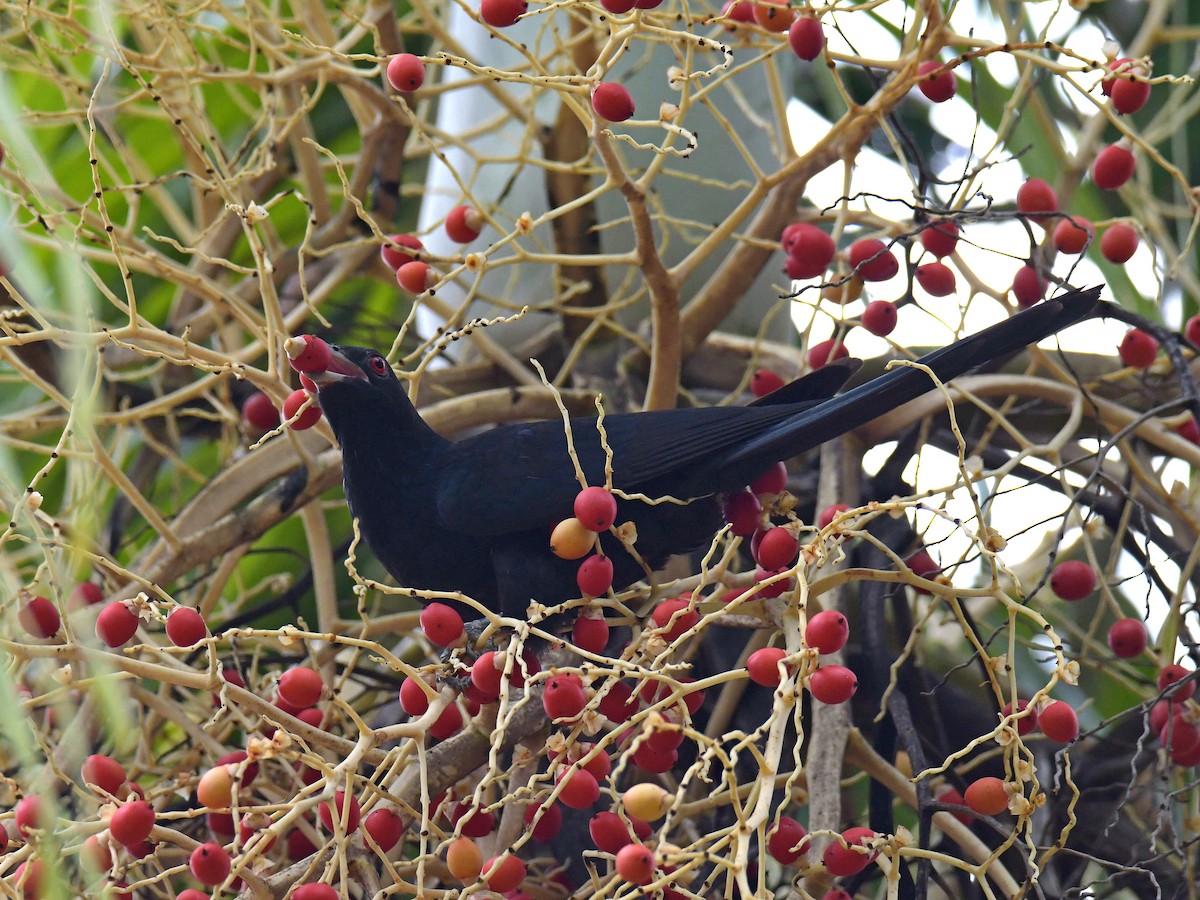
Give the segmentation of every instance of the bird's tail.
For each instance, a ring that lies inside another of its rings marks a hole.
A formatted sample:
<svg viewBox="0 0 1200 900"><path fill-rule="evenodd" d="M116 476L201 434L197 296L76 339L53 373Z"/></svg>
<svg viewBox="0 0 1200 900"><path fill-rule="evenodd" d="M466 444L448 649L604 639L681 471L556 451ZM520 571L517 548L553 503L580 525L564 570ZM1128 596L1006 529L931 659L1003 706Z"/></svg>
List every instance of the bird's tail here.
<svg viewBox="0 0 1200 900"><path fill-rule="evenodd" d="M933 386L928 373L922 368L902 365L841 395L824 401L788 419L755 440L741 446L720 464L734 470L751 463L762 466L775 459L786 458L817 446L927 393ZM916 362L929 370L944 383L987 362L1016 352L1083 319L1096 314L1101 287L1073 291L1024 311L982 331L919 358Z"/></svg>

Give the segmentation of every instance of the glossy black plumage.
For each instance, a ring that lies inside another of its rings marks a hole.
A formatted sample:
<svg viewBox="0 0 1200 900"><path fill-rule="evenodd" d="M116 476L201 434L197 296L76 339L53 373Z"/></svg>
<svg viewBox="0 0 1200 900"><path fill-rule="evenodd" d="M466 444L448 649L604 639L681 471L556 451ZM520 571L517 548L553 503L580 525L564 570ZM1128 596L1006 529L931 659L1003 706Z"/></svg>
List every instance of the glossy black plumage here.
<svg viewBox="0 0 1200 900"><path fill-rule="evenodd" d="M453 443L431 431L409 401L401 383L378 353L364 348L336 348L329 371L317 376L320 402L341 445L346 499L370 548L402 586L463 593L505 615L524 617L530 598L549 605L579 595L574 579L579 562L559 560L548 548L551 524L570 514L578 487L561 420L501 426ZM702 547L721 524L718 494L742 488L774 462L804 452L932 389L927 373L902 366L838 396L832 396L852 369L821 370L747 406L606 415L603 426L614 455L614 485L627 492L694 500L687 506L621 501L617 521L635 520L638 532L637 549L651 566L661 565L670 555ZM918 360L946 381L989 360L1010 354L1089 315L1096 306L1098 287L1046 302ZM571 423L576 451L589 484L603 484L605 456L594 419L576 418ZM643 568L606 534L602 546L613 559L618 589L644 576Z"/></svg>

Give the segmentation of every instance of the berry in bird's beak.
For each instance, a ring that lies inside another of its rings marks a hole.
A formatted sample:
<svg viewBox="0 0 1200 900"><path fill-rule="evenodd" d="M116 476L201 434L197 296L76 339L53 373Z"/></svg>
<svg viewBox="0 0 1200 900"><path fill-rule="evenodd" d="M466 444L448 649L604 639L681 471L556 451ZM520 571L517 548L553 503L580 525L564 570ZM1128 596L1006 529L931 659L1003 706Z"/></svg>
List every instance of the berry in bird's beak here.
<svg viewBox="0 0 1200 900"><path fill-rule="evenodd" d="M331 356L331 350L328 344L318 337L311 335L288 338L284 343L284 350L288 357L291 367L298 372L305 373L321 372L327 370Z"/></svg>

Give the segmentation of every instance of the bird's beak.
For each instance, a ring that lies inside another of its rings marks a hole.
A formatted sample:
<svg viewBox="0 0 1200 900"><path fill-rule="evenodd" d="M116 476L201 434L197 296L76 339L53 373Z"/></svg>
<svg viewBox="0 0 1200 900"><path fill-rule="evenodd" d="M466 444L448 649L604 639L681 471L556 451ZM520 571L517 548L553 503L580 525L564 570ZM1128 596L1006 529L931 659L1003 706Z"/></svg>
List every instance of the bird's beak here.
<svg viewBox="0 0 1200 900"><path fill-rule="evenodd" d="M324 372L310 374L309 377L321 388L347 379L368 380L362 369L344 356L337 347L331 346L331 358L329 364Z"/></svg>
<svg viewBox="0 0 1200 900"><path fill-rule="evenodd" d="M318 388L349 379L366 380L366 375L361 368L352 362L334 345L330 345L331 354L329 363L324 371L304 373L304 377L316 384ZM289 338L285 345L285 351L292 358L304 349L304 342L299 338Z"/></svg>

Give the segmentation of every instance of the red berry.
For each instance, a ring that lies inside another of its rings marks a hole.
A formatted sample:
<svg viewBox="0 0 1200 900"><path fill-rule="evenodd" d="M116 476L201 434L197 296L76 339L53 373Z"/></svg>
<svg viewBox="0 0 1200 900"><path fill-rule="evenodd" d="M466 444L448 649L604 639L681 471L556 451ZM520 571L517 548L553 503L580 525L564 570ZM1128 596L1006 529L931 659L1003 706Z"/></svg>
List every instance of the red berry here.
<svg viewBox="0 0 1200 900"><path fill-rule="evenodd" d="M1145 625L1140 619L1132 618L1124 618L1113 623L1110 627L1107 638L1110 648L1117 657L1127 659L1137 657L1144 652L1148 644L1148 633Z"/></svg>
<svg viewBox="0 0 1200 900"><path fill-rule="evenodd" d="M1188 680L1181 684L1177 684L1192 673L1179 664L1170 664L1161 669L1157 678L1158 690L1174 703L1181 703L1189 699L1195 694L1196 688L1195 678Z"/></svg>
<svg viewBox="0 0 1200 900"><path fill-rule="evenodd" d="M831 525L838 516L851 508L846 504L834 504L821 511L818 517L818 527L824 529Z"/></svg>
<svg viewBox="0 0 1200 900"><path fill-rule="evenodd" d="M770 32L779 33L789 30L794 18L794 13L788 4L788 0L756 0L753 10L754 19L759 26Z"/></svg>
<svg viewBox="0 0 1200 900"><path fill-rule="evenodd" d="M835 610L824 610L809 618L805 631L805 645L815 649L822 655L832 654L843 648L849 638L849 622L843 614Z"/></svg>
<svg viewBox="0 0 1200 900"><path fill-rule="evenodd" d="M596 848L607 853L616 854L623 847L633 842L634 838L628 827L618 814L608 811L602 811L593 816L589 823L589 831Z"/></svg>
<svg viewBox="0 0 1200 900"><path fill-rule="evenodd" d="M547 680L543 700L544 709L549 717L554 720L575 720L586 706L588 698L577 676L554 675Z"/></svg>
<svg viewBox="0 0 1200 900"><path fill-rule="evenodd" d="M138 626L138 617L133 614L124 602L114 602L107 605L100 613L96 622L96 633L99 639L110 648L120 648L134 636Z"/></svg>
<svg viewBox="0 0 1200 900"><path fill-rule="evenodd" d="M756 683L768 687L773 687L779 685L781 681L779 663L788 656L786 650L781 648L767 647L758 650L751 654L747 660L746 666L750 679Z"/></svg>
<svg viewBox="0 0 1200 900"><path fill-rule="evenodd" d="M610 629L603 615L589 615L585 613L575 621L572 631L572 641L579 649L598 654L604 651L608 643Z"/></svg>
<svg viewBox="0 0 1200 900"><path fill-rule="evenodd" d="M523 0L481 0L479 11L481 19L487 24L496 28L508 27L516 23L527 10L527 3Z"/></svg>
<svg viewBox="0 0 1200 900"><path fill-rule="evenodd" d="M402 265L415 259L414 255L396 249L385 243L381 249L381 255L385 263L394 270L398 269ZM394 234L387 237L390 242L414 251L419 251L424 249L421 241L413 235L407 234Z"/></svg>
<svg viewBox="0 0 1200 900"><path fill-rule="evenodd" d="M36 795L28 795L18 802L14 811L14 821L19 835L27 837L32 830L40 830L45 829L52 824L40 796Z"/></svg>
<svg viewBox="0 0 1200 900"><path fill-rule="evenodd" d="M1163 745L1170 751L1173 761L1178 762L1178 757L1190 755L1200 743L1200 728L1186 719L1177 718L1160 732L1159 738Z"/></svg>
<svg viewBox="0 0 1200 900"><path fill-rule="evenodd" d="M115 796L127 779L126 772L120 763L108 756L95 754L88 757L81 766L81 776L84 783L105 793Z"/></svg>
<svg viewBox="0 0 1200 900"><path fill-rule="evenodd" d="M414 295L423 293L433 288L439 280L437 272L426 263L422 261L413 261L401 265L396 271L397 282L401 288Z"/></svg>
<svg viewBox="0 0 1200 900"><path fill-rule="evenodd" d="M526 876L526 867L524 862L518 857L511 855L489 859L485 862L482 869L482 876L490 890L499 893L504 893L515 890L519 886Z"/></svg>
<svg viewBox="0 0 1200 900"><path fill-rule="evenodd" d="M1033 306L1043 298L1048 283L1033 266L1027 265L1017 271L1011 289L1019 306L1025 308Z"/></svg>
<svg viewBox="0 0 1200 900"><path fill-rule="evenodd" d="M892 302L884 300L876 300L867 304L861 316L861 324L868 331L877 336L885 336L889 334L895 329L898 319L898 313L896 305Z"/></svg>
<svg viewBox="0 0 1200 900"><path fill-rule="evenodd" d="M52 637L58 632L61 625L61 617L54 603L45 597L35 596L18 611L18 619L25 631L34 637L43 639Z"/></svg>
<svg viewBox="0 0 1200 900"><path fill-rule="evenodd" d="M312 395L304 389L297 389L285 399L282 411L283 419L287 420L290 428L297 431L309 429L318 422L321 416L321 408Z"/></svg>
<svg viewBox="0 0 1200 900"><path fill-rule="evenodd" d="M484 222L481 213L474 207L467 205L458 205L451 209L447 216L444 227L447 235L453 242L465 244L474 241L481 233Z"/></svg>
<svg viewBox="0 0 1200 900"><path fill-rule="evenodd" d="M875 837L875 831L864 827L856 827L842 831L841 838L845 845L836 840L825 849L822 861L830 874L840 877L849 877L862 871L875 857L878 853L863 853L852 848L863 845L867 840Z"/></svg>
<svg viewBox="0 0 1200 900"><path fill-rule="evenodd" d="M1013 720L1018 736L1024 736L1030 733L1038 726L1038 714L1035 708L1027 714ZM1001 717L1006 718L1013 714L1013 705L1010 701L1001 708ZM1023 712L1029 709L1029 701L1022 699L1018 699L1016 705L1017 711Z"/></svg>
<svg viewBox="0 0 1200 900"><path fill-rule="evenodd" d="M363 826L365 831L375 842L384 853L389 852L399 842L404 830L404 822L393 810L384 808L377 808L370 813L364 821Z"/></svg>
<svg viewBox="0 0 1200 900"><path fill-rule="evenodd" d="M1128 261L1135 253L1139 244L1138 234L1134 228L1124 223L1117 223L1108 227L1100 238L1100 253L1109 261L1115 264L1122 264Z"/></svg>
<svg viewBox="0 0 1200 900"><path fill-rule="evenodd" d="M112 814L109 821L109 831L114 840L126 847L132 847L146 840L150 834L155 822L155 814L153 809L147 802L140 800L133 800L125 803Z"/></svg>
<svg viewBox="0 0 1200 900"><path fill-rule="evenodd" d="M769 530L759 544L756 560L763 567L769 569L779 569L791 566L796 560L799 550L799 542L793 532L788 528L777 527Z"/></svg>
<svg viewBox="0 0 1200 900"><path fill-rule="evenodd" d="M328 884L315 883L298 886L291 895L291 900L340 900L340 894ZM302 833L297 829L294 833Z"/></svg>
<svg viewBox="0 0 1200 900"><path fill-rule="evenodd" d="M531 805L526 808L524 818L526 827L530 829L534 839L543 842L547 842L553 839L560 831L563 819L562 807L555 803L544 809L536 805Z"/></svg>
<svg viewBox="0 0 1200 900"><path fill-rule="evenodd" d="M497 667L497 653L487 650L476 659L471 668L470 680L481 691L493 698L498 696L501 688L502 674L501 667Z"/></svg>
<svg viewBox="0 0 1200 900"><path fill-rule="evenodd" d="M593 774L586 769L565 769L559 778L562 788L559 794L559 800L566 806L573 809L584 809L590 806L599 799L600 791L599 784Z"/></svg>
<svg viewBox="0 0 1200 900"><path fill-rule="evenodd" d="M46 895L45 878L45 863L40 859L35 857L27 862L21 863L16 869L13 876L13 884L20 886L22 897L26 900L39 900Z"/></svg>
<svg viewBox="0 0 1200 900"><path fill-rule="evenodd" d="M784 386L784 379L773 371L764 368L756 371L751 377L750 386L752 393L757 397L762 397Z"/></svg>
<svg viewBox="0 0 1200 900"><path fill-rule="evenodd" d="M942 69L942 64L936 60L926 60L918 66L918 87L922 94L935 103L945 102L956 95L957 79L953 70L946 69L932 75L936 71Z"/></svg>
<svg viewBox="0 0 1200 900"><path fill-rule="evenodd" d="M352 795L340 790L335 792L335 800L321 804L318 809L320 821L327 831L334 832L336 823L345 821L345 834L352 834L358 829L360 822L360 807L356 798Z"/></svg>
<svg viewBox="0 0 1200 900"><path fill-rule="evenodd" d="M448 705L437 720L430 727L429 732L436 740L445 740L460 731L464 721L461 711L456 704Z"/></svg>
<svg viewBox="0 0 1200 900"><path fill-rule="evenodd" d="M106 844L101 842L98 835L93 834L86 839L81 846L80 853L80 858L84 868L88 873L97 874L106 872L111 868L113 860L111 852ZM178 900L184 896L180 894ZM5 834L2 838L7 839Z"/></svg>
<svg viewBox="0 0 1200 900"><path fill-rule="evenodd" d="M69 598L69 603L74 609L98 604L104 601L104 595L102 587L94 582L86 581L76 585Z"/></svg>
<svg viewBox="0 0 1200 900"><path fill-rule="evenodd" d="M754 494L762 494L777 495L786 489L788 475L785 463L777 462L751 483L750 488Z"/></svg>
<svg viewBox="0 0 1200 900"><path fill-rule="evenodd" d="M618 723L628 721L640 708L637 702L633 697L633 691L628 685L622 682L617 682L604 694L598 705L598 711L612 721Z"/></svg>
<svg viewBox="0 0 1200 900"><path fill-rule="evenodd" d="M934 262L921 265L916 269L915 276L918 283L924 291L935 297L949 296L956 291L956 277L954 271L944 263Z"/></svg>
<svg viewBox="0 0 1200 900"><path fill-rule="evenodd" d="M807 355L808 365L813 369L821 368L833 360L849 357L848 351L840 339L829 339L813 345L809 348Z"/></svg>
<svg viewBox="0 0 1200 900"><path fill-rule="evenodd" d="M606 556L592 555L585 559L581 564L577 572L577 584L580 590L584 595L594 597L604 596L612 584L614 575L612 559Z"/></svg>
<svg viewBox="0 0 1200 900"><path fill-rule="evenodd" d="M750 23L754 21L754 4L749 0L725 0L722 9L722 14L728 20L725 26L727 30L735 30L737 23Z"/></svg>
<svg viewBox="0 0 1200 900"><path fill-rule="evenodd" d="M857 678L851 670L845 667L836 665L819 666L809 678L809 689L815 699L827 704L839 704L847 701L855 694L857 687Z"/></svg>
<svg viewBox="0 0 1200 900"><path fill-rule="evenodd" d="M293 357L290 350L287 358L292 369L302 373L318 373L326 371L332 358L332 351L328 344L320 338L313 335L302 335L297 339L304 342L304 347Z"/></svg>
<svg viewBox="0 0 1200 900"><path fill-rule="evenodd" d="M168 615L165 627L167 635L174 645L180 647L191 647L203 640L207 633L206 623L200 613L193 609L186 607L178 607Z"/></svg>
<svg viewBox="0 0 1200 900"><path fill-rule="evenodd" d="M747 537L751 535L757 530L761 516L762 507L760 502L754 494L748 491L740 491L725 495L723 505L724 519L730 526L733 534L740 537Z"/></svg>
<svg viewBox="0 0 1200 900"><path fill-rule="evenodd" d="M793 21L789 29L789 42L796 56L802 60L811 61L821 55L825 45L825 38L822 25L816 18L809 16L801 16Z"/></svg>
<svg viewBox="0 0 1200 900"><path fill-rule="evenodd" d="M1016 201L1018 211L1026 215L1052 214L1058 212L1058 198L1056 192L1047 182L1037 178L1030 178L1017 190Z"/></svg>
<svg viewBox="0 0 1200 900"><path fill-rule="evenodd" d="M601 0L601 4L605 10L614 15L621 15L629 12L636 7L635 0Z"/></svg>
<svg viewBox="0 0 1200 900"><path fill-rule="evenodd" d="M280 422L279 412L274 406L270 398L264 392L255 392L248 397L242 408L242 416L248 425L259 431L269 431L277 427Z"/></svg>
<svg viewBox="0 0 1200 900"><path fill-rule="evenodd" d="M301 709L313 706L320 700L324 685L321 675L313 669L305 667L292 667L279 678L278 689L279 696L288 703Z"/></svg>
<svg viewBox="0 0 1200 900"><path fill-rule="evenodd" d="M940 259L950 255L955 251L960 229L954 221L942 220L934 223L920 232L920 241L925 250L934 256Z"/></svg>
<svg viewBox="0 0 1200 900"><path fill-rule="evenodd" d="M1175 428L1176 433L1185 439L1194 444L1200 445L1200 425L1194 416L1190 416L1184 423Z"/></svg>
<svg viewBox="0 0 1200 900"><path fill-rule="evenodd" d="M619 877L630 884L643 885L649 884L654 879L655 863L653 852L640 843L629 843L616 852L616 870Z"/></svg>
<svg viewBox="0 0 1200 900"><path fill-rule="evenodd" d="M1075 740L1079 733L1079 724L1076 712L1070 705L1063 701L1054 701L1042 709L1038 714L1037 723L1041 731L1050 739L1059 743L1068 743Z"/></svg>
<svg viewBox="0 0 1200 900"><path fill-rule="evenodd" d="M700 621L700 614L694 610L689 610L690 599L681 597L662 601L657 606L651 615L656 626L661 629L665 629L663 636L664 640L674 641Z"/></svg>
<svg viewBox="0 0 1200 900"><path fill-rule="evenodd" d="M1053 244L1058 252L1069 255L1081 254L1094 236L1095 230L1093 224L1088 220L1079 216L1072 216L1058 221L1053 233Z"/></svg>
<svg viewBox="0 0 1200 900"><path fill-rule="evenodd" d="M1091 170L1093 182L1100 188L1106 190L1116 190L1127 182L1135 172L1135 157L1127 146L1119 143L1106 146L1097 154Z"/></svg>
<svg viewBox="0 0 1200 900"><path fill-rule="evenodd" d="M967 786L964 795L965 804L973 811L980 815L993 816L1007 811L1009 802L1005 782L998 778L988 776L979 778Z"/></svg>
<svg viewBox="0 0 1200 900"><path fill-rule="evenodd" d="M1144 369L1152 365L1157 356L1159 348L1158 341L1147 332L1135 328L1128 330L1117 349L1124 365L1134 368Z"/></svg>
<svg viewBox="0 0 1200 900"><path fill-rule="evenodd" d="M231 860L228 853L218 844L210 842L201 845L194 850L189 859L189 867L194 877L203 884L210 886L221 885L229 875L231 868Z"/></svg>
<svg viewBox="0 0 1200 900"><path fill-rule="evenodd" d="M1123 77L1117 79L1111 90L1111 100L1113 107L1119 114L1130 115L1140 110L1147 102L1151 92L1151 85L1145 82Z"/></svg>
<svg viewBox="0 0 1200 900"><path fill-rule="evenodd" d="M635 113L635 104L628 90L622 85L612 82L600 82L592 92L591 101L594 112L601 118L611 122L620 122L629 119Z"/></svg>
<svg viewBox="0 0 1200 900"><path fill-rule="evenodd" d="M787 273L794 278L809 278L818 276L824 273L832 261L836 251L836 247L831 236L820 228L810 223L794 223L784 228L781 237L781 244L789 259L795 261L795 267Z"/></svg>
<svg viewBox="0 0 1200 900"><path fill-rule="evenodd" d="M1096 587L1096 574L1089 564L1080 560L1068 560L1056 565L1051 575L1050 582L1051 589L1059 598L1070 601L1077 601L1087 597Z"/></svg>
<svg viewBox="0 0 1200 900"><path fill-rule="evenodd" d="M611 491L599 486L592 486L584 489L577 494L573 507L574 515L590 530L598 533L607 531L614 525L617 512L617 502Z"/></svg>
<svg viewBox="0 0 1200 900"><path fill-rule="evenodd" d="M848 261L863 281L874 282L885 281L895 276L899 270L899 263L883 241L878 239L862 239L853 243L849 249Z"/></svg>
<svg viewBox="0 0 1200 900"><path fill-rule="evenodd" d="M924 579L931 580L935 579L940 572L940 568L926 549L922 549L912 554L907 563L912 572ZM917 591L923 593L928 593L922 588L918 586Z"/></svg>
<svg viewBox="0 0 1200 900"><path fill-rule="evenodd" d="M807 854L808 846L807 831L796 819L786 816L781 816L777 825L767 833L767 850L772 857L784 865L790 865Z"/></svg>
<svg viewBox="0 0 1200 900"><path fill-rule="evenodd" d="M425 76L424 65L418 57L409 53L402 53L393 57L387 64L386 75L388 81L394 89L400 92L413 92L422 86Z"/></svg>
<svg viewBox="0 0 1200 900"><path fill-rule="evenodd" d="M1187 341L1195 347L1200 348L1200 315L1195 315L1188 319L1185 325L1184 333Z"/></svg>
<svg viewBox="0 0 1200 900"><path fill-rule="evenodd" d="M840 888L835 888L823 894L821 900L853 900L853 896L844 889Z"/></svg>
<svg viewBox="0 0 1200 900"><path fill-rule="evenodd" d="M438 603L430 603L424 607L420 615L420 623L428 639L437 646L445 647L457 641L463 634L463 620L457 611L447 605Z"/></svg>
<svg viewBox="0 0 1200 900"><path fill-rule="evenodd" d="M1127 57L1121 57L1110 60L1105 68L1112 74L1102 79L1100 85L1102 93L1106 96L1110 96L1113 87L1119 77L1123 76L1127 77L1132 73L1144 74L1143 67L1132 59Z"/></svg>

